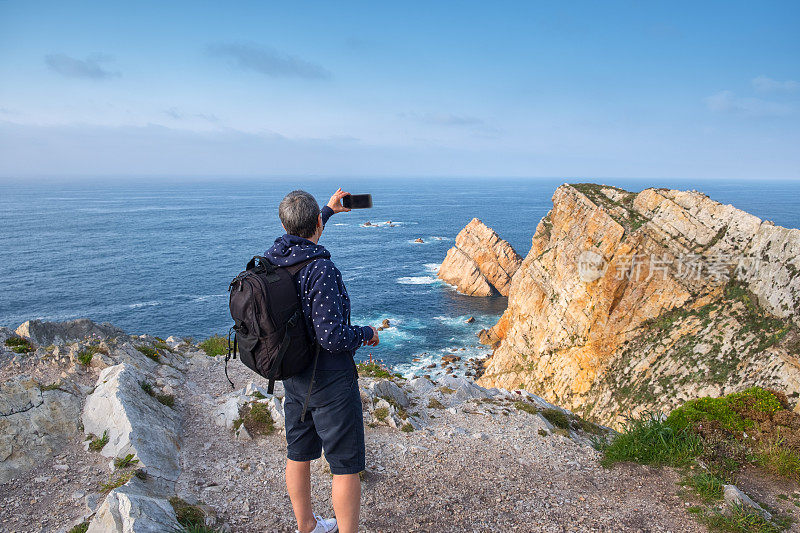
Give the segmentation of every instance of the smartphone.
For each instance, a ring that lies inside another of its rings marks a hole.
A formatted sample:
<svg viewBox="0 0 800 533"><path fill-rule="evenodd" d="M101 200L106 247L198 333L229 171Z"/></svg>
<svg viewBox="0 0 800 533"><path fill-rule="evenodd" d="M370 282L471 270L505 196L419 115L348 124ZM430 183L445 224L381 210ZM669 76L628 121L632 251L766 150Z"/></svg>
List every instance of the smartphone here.
<svg viewBox="0 0 800 533"><path fill-rule="evenodd" d="M350 209L362 209L371 208L373 207L371 194L351 194L342 198L342 203L343 207Z"/></svg>

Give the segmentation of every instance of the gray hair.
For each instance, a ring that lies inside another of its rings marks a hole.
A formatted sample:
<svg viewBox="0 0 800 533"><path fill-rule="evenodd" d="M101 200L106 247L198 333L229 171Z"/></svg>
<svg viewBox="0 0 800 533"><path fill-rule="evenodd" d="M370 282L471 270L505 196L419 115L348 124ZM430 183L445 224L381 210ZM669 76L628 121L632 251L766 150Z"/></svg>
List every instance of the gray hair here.
<svg viewBox="0 0 800 533"><path fill-rule="evenodd" d="M279 205L279 217L287 233L304 238L310 238L316 231L317 223L320 210L318 203L312 195L302 190L295 190L286 195Z"/></svg>

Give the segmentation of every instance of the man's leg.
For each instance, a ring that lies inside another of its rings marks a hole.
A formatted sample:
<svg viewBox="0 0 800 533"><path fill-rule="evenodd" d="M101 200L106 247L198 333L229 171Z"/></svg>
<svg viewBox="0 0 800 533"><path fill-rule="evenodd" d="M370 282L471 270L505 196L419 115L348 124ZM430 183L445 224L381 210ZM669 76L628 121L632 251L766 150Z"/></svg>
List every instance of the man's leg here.
<svg viewBox="0 0 800 533"><path fill-rule="evenodd" d="M359 521L359 514L361 495L361 484L359 474L343 474L339 475L333 475L332 490L332 501L336 518L340 533L356 533Z"/></svg>
<svg viewBox="0 0 800 533"><path fill-rule="evenodd" d="M313 515L311 503L310 470L310 461L295 461L287 459L285 478L288 492L298 524L298 530L302 533L307 533L313 530L316 526L316 520Z"/></svg>

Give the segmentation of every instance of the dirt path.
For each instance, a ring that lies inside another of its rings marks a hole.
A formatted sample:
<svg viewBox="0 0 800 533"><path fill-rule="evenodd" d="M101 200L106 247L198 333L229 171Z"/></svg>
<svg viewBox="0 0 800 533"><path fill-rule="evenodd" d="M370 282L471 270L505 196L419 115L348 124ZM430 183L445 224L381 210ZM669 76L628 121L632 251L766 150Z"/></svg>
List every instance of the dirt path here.
<svg viewBox="0 0 800 533"><path fill-rule="evenodd" d="M440 410L427 428L406 434L385 426L366 429L367 471L363 488L362 529L375 532L423 531L703 531L690 518L677 494L677 476L669 470L625 465L608 471L599 466L595 450L558 435L541 436L531 415L513 410L507 414ZM186 413L182 453L183 471L177 491L186 499L199 499L214 508L234 532L271 531L294 531L291 506L284 488L285 441L282 432L242 443L234 440L229 430L215 425L210 415L218 397L230 391L219 362L210 361L191 365L179 396ZM327 516L332 514L329 492L331 479L323 459L313 464L312 482L315 511ZM231 368L232 378L239 388L250 381L266 385L236 362Z"/></svg>

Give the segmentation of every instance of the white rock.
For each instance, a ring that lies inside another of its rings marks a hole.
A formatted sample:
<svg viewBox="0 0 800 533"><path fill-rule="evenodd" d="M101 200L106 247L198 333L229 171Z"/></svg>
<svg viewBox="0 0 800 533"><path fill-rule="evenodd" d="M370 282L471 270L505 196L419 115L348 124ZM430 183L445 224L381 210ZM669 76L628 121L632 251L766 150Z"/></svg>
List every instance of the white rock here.
<svg viewBox="0 0 800 533"><path fill-rule="evenodd" d="M436 386L429 380L423 377L419 377L417 378L411 379L408 383L409 388L416 394L423 395L436 389Z"/></svg>
<svg viewBox="0 0 800 533"><path fill-rule="evenodd" d="M94 337L102 339L124 335L124 331L108 323L97 324L88 319L85 318L62 322L44 322L40 320L26 321L17 328L16 333L31 340L35 344L45 346L53 344L63 344L83 340L87 337Z"/></svg>
<svg viewBox="0 0 800 533"><path fill-rule="evenodd" d="M391 399L399 405L404 408L408 407L410 404L407 394L395 383L389 380L380 380L370 384L370 388L374 397L387 398Z"/></svg>
<svg viewBox="0 0 800 533"><path fill-rule="evenodd" d="M138 480L133 480L127 484L112 490L98 509L95 516L90 523L87 533L161 533L178 530L180 526L177 521L174 510L168 500L151 494Z"/></svg>
<svg viewBox="0 0 800 533"><path fill-rule="evenodd" d="M724 499L726 504L731 507L737 506L740 507L749 508L757 512L767 520L772 520L772 515L734 485L724 485Z"/></svg>
<svg viewBox="0 0 800 533"><path fill-rule="evenodd" d="M81 401L79 397L58 389L46 391L41 391L37 382L25 376L18 376L0 384L0 483L4 483L15 476L28 470L43 461L55 452L61 450L64 440L77 435ZM70 388L65 382L65 388Z"/></svg>
<svg viewBox="0 0 800 533"><path fill-rule="evenodd" d="M140 383L145 380L145 375L125 363L104 369L98 379L95 391L87 398L82 417L85 433L99 436L108 431L109 441L100 453L107 457L122 457L133 453L139 460L139 465L145 468L149 475L172 481L178 478L180 471L179 453L180 421L178 413L173 409L162 404L143 390Z"/></svg>

